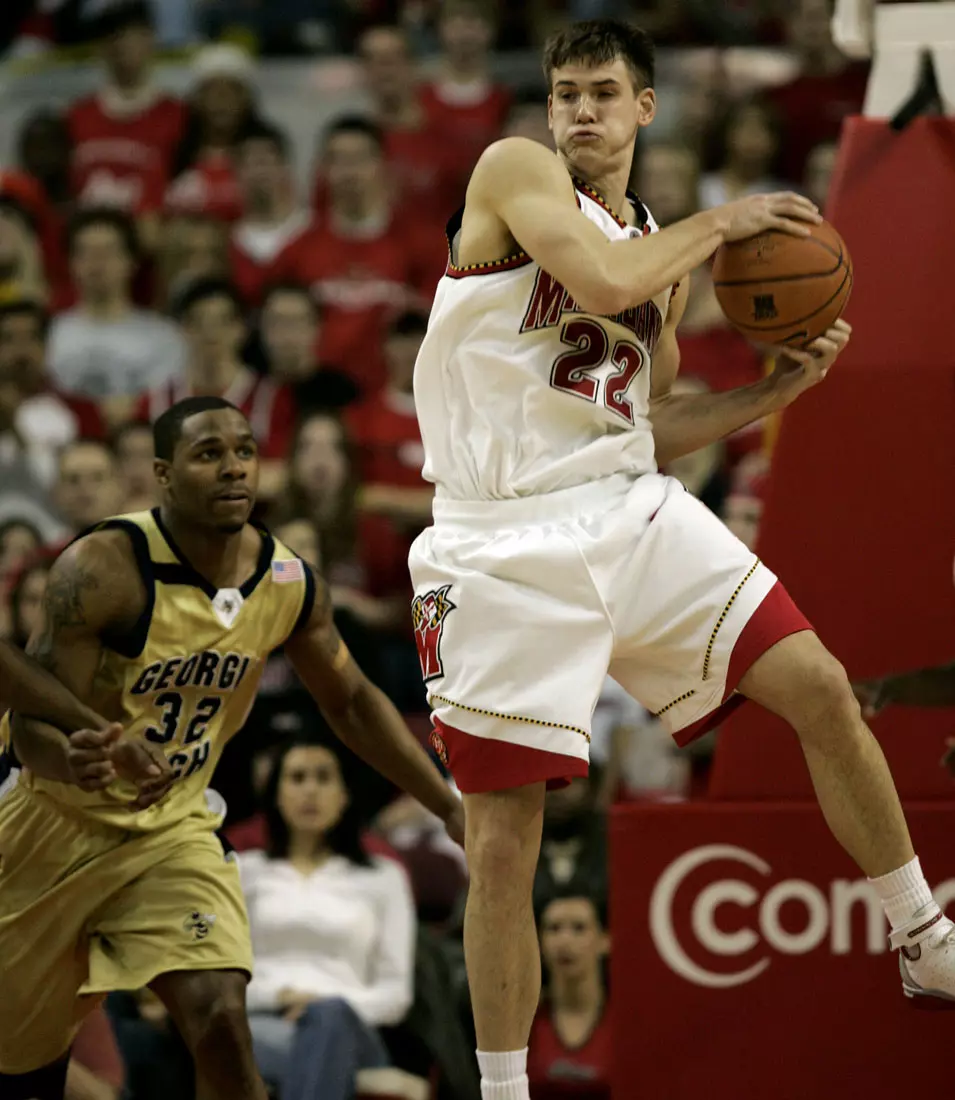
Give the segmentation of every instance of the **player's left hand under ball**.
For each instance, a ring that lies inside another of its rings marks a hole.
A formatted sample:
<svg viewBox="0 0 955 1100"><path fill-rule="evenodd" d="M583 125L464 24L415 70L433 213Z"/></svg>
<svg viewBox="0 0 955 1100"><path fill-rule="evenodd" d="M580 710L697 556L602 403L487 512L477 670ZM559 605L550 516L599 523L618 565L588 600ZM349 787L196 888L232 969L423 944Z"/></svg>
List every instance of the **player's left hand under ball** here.
<svg viewBox="0 0 955 1100"><path fill-rule="evenodd" d="M804 349L779 348L777 360L772 376L774 384L788 404L803 392L822 381L850 340L852 329L848 323L840 319L822 336L816 339Z"/></svg>

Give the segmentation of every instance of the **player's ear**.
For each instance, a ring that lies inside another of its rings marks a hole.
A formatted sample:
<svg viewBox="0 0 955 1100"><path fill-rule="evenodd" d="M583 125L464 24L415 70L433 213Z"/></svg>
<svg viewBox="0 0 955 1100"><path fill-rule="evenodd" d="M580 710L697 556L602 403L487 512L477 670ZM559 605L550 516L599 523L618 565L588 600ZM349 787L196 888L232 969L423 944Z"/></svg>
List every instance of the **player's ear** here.
<svg viewBox="0 0 955 1100"><path fill-rule="evenodd" d="M170 465L167 461L159 459L154 459L154 473L158 483L164 488L168 488L170 476Z"/></svg>
<svg viewBox="0 0 955 1100"><path fill-rule="evenodd" d="M656 99L654 90L651 88L644 88L639 91L637 96L638 108L638 125L642 127L650 124L654 120L656 109Z"/></svg>
<svg viewBox="0 0 955 1100"><path fill-rule="evenodd" d="M547 104L548 127L551 132L553 132L553 96L548 93Z"/></svg>

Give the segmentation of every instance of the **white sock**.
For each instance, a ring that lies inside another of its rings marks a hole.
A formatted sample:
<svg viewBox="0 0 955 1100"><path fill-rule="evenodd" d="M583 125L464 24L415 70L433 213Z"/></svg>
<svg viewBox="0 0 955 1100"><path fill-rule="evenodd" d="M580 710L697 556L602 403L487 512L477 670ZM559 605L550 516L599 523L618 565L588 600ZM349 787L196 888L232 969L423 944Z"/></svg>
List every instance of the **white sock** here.
<svg viewBox="0 0 955 1100"><path fill-rule="evenodd" d="M919 859L917 857L905 865L883 876L868 880L878 893L893 931L909 923L917 911L934 900L931 891L922 872Z"/></svg>
<svg viewBox="0 0 955 1100"><path fill-rule="evenodd" d="M529 1100L529 1084L526 1071L528 1051L526 1047L522 1050L507 1052L489 1052L477 1051L477 1058L481 1074L481 1090L482 1100Z"/></svg>

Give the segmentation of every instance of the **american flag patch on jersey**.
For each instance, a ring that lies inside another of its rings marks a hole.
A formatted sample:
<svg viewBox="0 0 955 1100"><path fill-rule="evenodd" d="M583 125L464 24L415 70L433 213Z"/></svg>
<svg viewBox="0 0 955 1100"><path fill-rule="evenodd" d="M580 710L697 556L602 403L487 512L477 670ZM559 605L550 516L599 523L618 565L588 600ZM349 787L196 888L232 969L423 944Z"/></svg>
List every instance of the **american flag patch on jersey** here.
<svg viewBox="0 0 955 1100"><path fill-rule="evenodd" d="M275 583L287 583L300 581L304 580L304 570L302 562L297 559L282 561L272 561L272 578Z"/></svg>

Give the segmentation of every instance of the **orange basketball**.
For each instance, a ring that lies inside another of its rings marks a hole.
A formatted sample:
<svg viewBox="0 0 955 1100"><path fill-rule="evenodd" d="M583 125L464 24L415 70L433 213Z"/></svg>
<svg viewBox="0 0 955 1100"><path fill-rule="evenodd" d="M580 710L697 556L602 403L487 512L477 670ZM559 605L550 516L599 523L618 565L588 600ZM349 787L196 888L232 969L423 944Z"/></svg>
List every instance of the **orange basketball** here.
<svg viewBox="0 0 955 1100"><path fill-rule="evenodd" d="M851 259L841 237L827 221L811 227L811 235L804 238L773 230L754 237L722 245L715 255L713 274L715 291L723 312L733 325L747 337L764 343L802 347L824 333L843 313L852 288L853 274Z"/></svg>

